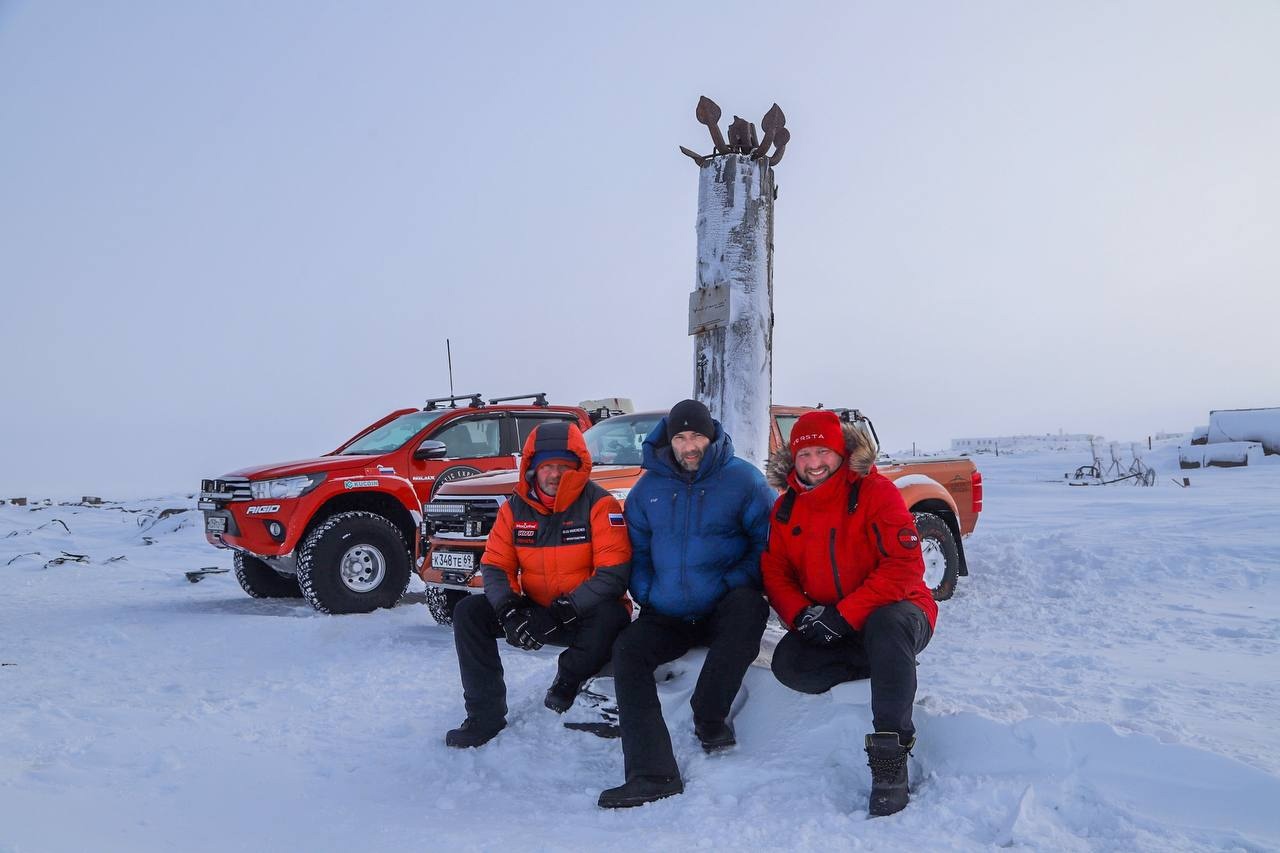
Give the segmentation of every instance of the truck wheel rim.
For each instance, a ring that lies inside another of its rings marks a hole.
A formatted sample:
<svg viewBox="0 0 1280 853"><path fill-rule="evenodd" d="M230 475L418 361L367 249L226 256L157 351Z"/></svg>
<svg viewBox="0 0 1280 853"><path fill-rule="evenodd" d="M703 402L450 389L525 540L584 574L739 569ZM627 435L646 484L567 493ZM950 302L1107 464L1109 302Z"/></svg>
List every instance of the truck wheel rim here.
<svg viewBox="0 0 1280 853"><path fill-rule="evenodd" d="M347 588L358 593L366 593L375 589L381 584L386 572L386 561L381 551L375 547L367 544L359 544L348 549L343 555L340 561L340 574L342 581Z"/></svg>
<svg viewBox="0 0 1280 853"><path fill-rule="evenodd" d="M925 566L924 579L926 586L931 590L937 588L941 583L945 575L946 561L945 554L936 539L930 538L922 538L921 545L921 551Z"/></svg>

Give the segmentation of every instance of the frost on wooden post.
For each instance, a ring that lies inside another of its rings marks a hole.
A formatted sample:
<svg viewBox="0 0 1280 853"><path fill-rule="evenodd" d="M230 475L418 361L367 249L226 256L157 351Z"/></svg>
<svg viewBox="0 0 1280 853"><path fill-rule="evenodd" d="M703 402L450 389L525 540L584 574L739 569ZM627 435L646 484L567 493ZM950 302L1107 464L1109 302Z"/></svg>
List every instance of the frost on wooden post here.
<svg viewBox="0 0 1280 853"><path fill-rule="evenodd" d="M698 220L697 288L727 285L729 303L727 324L697 333L695 337L695 397L706 404L734 441L738 455L762 467L768 452L771 388L772 296L771 243L773 219L772 174L767 164L741 155L720 156L700 172Z"/></svg>
<svg viewBox="0 0 1280 853"><path fill-rule="evenodd" d="M682 148L699 166L696 289L690 300L690 334L694 335L694 397L705 403L733 440L737 455L762 468L769 450L772 361L772 261L775 188L772 165L779 161L790 137L782 112L775 104L762 121L765 137L758 142L755 126L736 116L726 143L718 128L719 108L705 98L698 104L697 119L708 126L715 150L706 157ZM770 145L777 146L773 154L767 157Z"/></svg>

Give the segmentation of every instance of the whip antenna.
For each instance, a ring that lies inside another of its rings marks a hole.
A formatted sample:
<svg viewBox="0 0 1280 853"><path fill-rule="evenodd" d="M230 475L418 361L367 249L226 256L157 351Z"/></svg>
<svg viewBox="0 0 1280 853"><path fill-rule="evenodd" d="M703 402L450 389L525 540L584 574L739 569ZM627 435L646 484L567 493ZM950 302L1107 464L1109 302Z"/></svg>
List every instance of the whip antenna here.
<svg viewBox="0 0 1280 853"><path fill-rule="evenodd" d="M446 339L447 361L448 367L450 396L454 396L454 386L452 372L451 347L450 341L447 337Z"/></svg>

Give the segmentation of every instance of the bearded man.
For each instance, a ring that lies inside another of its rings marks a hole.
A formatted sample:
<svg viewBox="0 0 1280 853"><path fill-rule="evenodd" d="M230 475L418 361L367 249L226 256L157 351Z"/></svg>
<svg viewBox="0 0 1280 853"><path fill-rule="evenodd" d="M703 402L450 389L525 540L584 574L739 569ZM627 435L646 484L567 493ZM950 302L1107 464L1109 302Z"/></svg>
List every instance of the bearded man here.
<svg viewBox="0 0 1280 853"><path fill-rule="evenodd" d="M938 610L923 577L924 569L915 522L896 486L875 469L876 444L856 423L842 422L834 412L820 410L803 414L794 425L788 445L773 453L767 469L770 483L786 492L776 501L771 518L769 546L762 560L763 583L772 607L789 630L774 650L771 670L781 683L803 693L822 694L838 683L870 677L874 733L867 735L864 743L872 776L869 815L890 815L905 807L909 799L907 759L916 742L912 711L917 686L915 657L930 642Z"/></svg>

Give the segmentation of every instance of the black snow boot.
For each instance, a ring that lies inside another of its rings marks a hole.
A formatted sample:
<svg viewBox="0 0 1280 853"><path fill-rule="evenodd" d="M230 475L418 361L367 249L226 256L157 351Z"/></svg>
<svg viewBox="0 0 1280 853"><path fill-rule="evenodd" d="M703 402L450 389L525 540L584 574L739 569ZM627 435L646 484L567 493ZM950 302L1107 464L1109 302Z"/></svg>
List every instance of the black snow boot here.
<svg viewBox="0 0 1280 853"><path fill-rule="evenodd" d="M599 796L598 805L602 808L627 808L634 807L682 793L684 789L682 781L679 777L661 777L639 776L620 786L603 791Z"/></svg>
<svg viewBox="0 0 1280 853"><path fill-rule="evenodd" d="M447 732L445 742L447 746L457 748L467 748L478 747L486 743L498 734L505 726L505 720L495 724L485 724L472 717L468 716L460 726Z"/></svg>
<svg viewBox="0 0 1280 853"><path fill-rule="evenodd" d="M710 753L726 749L736 745L735 733L731 724L726 721L712 721L695 719L695 732L705 752Z"/></svg>
<svg viewBox="0 0 1280 853"><path fill-rule="evenodd" d="M563 714L572 706L581 687L581 683L561 677L557 677L545 694L544 703L547 708L559 714Z"/></svg>
<svg viewBox="0 0 1280 853"><path fill-rule="evenodd" d="M905 808L909 800L907 759L916 742L914 738L905 745L901 744L897 732L878 732L865 736L865 747L872 776L872 786L870 794L869 815L873 817L891 815Z"/></svg>

